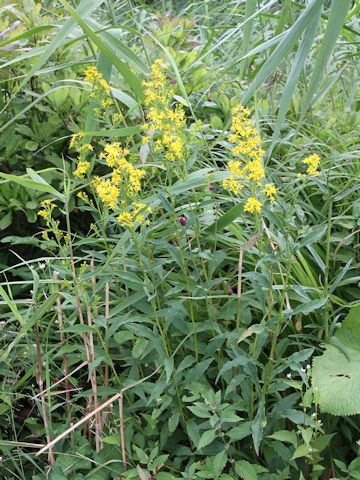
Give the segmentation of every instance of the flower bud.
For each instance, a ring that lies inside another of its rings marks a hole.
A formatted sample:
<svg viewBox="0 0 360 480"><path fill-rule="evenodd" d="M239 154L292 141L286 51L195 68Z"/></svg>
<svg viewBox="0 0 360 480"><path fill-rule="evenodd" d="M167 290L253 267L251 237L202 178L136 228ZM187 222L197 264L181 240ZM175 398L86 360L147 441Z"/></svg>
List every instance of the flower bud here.
<svg viewBox="0 0 360 480"><path fill-rule="evenodd" d="M181 226L185 226L187 222L187 217L183 215L181 215L178 219L179 222Z"/></svg>

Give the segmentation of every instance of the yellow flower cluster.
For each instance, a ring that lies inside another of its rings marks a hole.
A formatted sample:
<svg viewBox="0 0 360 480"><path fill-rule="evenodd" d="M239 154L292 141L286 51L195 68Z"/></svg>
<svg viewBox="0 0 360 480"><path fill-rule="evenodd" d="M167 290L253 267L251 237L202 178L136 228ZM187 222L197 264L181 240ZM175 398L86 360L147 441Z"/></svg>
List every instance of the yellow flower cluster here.
<svg viewBox="0 0 360 480"><path fill-rule="evenodd" d="M45 219L48 223L51 218L53 209L56 207L56 203L55 205L51 200L48 199L46 200L41 201L40 206L41 204L42 209L38 211L38 215Z"/></svg>
<svg viewBox="0 0 360 480"><path fill-rule="evenodd" d="M262 203L255 197L252 196L248 198L244 206L244 211L254 214L254 213L258 213L261 211Z"/></svg>
<svg viewBox="0 0 360 480"><path fill-rule="evenodd" d="M154 152L158 153L163 156L164 160L168 162L172 162L182 160L184 156L185 141L184 140L185 118L185 113L180 103L173 108L170 105L174 92L167 80L166 73L167 66L160 60L156 60L151 68L150 79L144 82L145 90L145 105L149 108L146 117L147 121L143 127L147 134L143 137L143 143L152 142Z"/></svg>
<svg viewBox="0 0 360 480"><path fill-rule="evenodd" d="M233 109L232 114L233 114L231 128L232 135L230 136L229 140L234 146L232 150L234 154L243 156L248 159L261 161L265 152L261 148L261 140L250 116L251 114L250 110L239 105Z"/></svg>
<svg viewBox="0 0 360 480"><path fill-rule="evenodd" d="M118 215L117 219L123 226L127 227L132 228L136 222L142 223L144 220L144 213L151 213L151 208L142 203L138 203L134 202L132 205L132 211L125 211Z"/></svg>
<svg viewBox="0 0 360 480"><path fill-rule="evenodd" d="M84 178L85 175L88 171L90 167L90 162L86 161L80 161L77 166L76 170L72 173L75 177Z"/></svg>
<svg viewBox="0 0 360 480"><path fill-rule="evenodd" d="M319 173L318 168L320 161L320 156L317 154L312 154L304 159L302 163L303 163L308 166L306 172L308 175L315 176Z"/></svg>
<svg viewBox="0 0 360 480"><path fill-rule="evenodd" d="M233 145L232 152L237 158L229 161L227 167L230 175L223 182L223 187L237 196L246 184L250 187L251 195L247 200L244 207L244 211L251 213L257 213L261 211L262 203L258 196L265 195L271 202L275 201L276 189L274 185L269 183L263 184L265 177L265 172L262 160L265 152L261 147L261 140L250 116L251 114L250 110L239 105L232 110L233 115L231 125L229 141Z"/></svg>
<svg viewBox="0 0 360 480"><path fill-rule="evenodd" d="M118 202L118 198L120 194L120 190L117 185L114 184L111 179L104 179L99 177L95 177L92 183L93 188L94 188L96 193L106 207L115 210Z"/></svg>
<svg viewBox="0 0 360 480"><path fill-rule="evenodd" d="M80 132L72 135L71 138L69 146L71 148L77 148L78 146L81 142L81 140L84 136L84 132Z"/></svg>
<svg viewBox="0 0 360 480"><path fill-rule="evenodd" d="M135 168L131 161L130 151L118 142L114 142L104 146L104 150L100 153L99 158L105 165L111 169L110 173L106 178L94 177L90 180L90 185L96 195L101 201L105 208L112 210L117 214L118 221L125 227L133 227L136 222L143 222L145 213L150 211L149 207L136 201L137 196L141 189L141 182L145 175L145 170L140 168ZM73 172L74 176L83 178L90 168L90 163L84 160L78 163L78 168ZM92 204L85 192L79 192L78 196L85 202Z"/></svg>
<svg viewBox="0 0 360 480"><path fill-rule="evenodd" d="M112 99L109 98L110 92L110 87L106 80L105 80L100 72L94 66L90 66L85 70L84 75L84 80L92 84L93 86L93 90L90 96L97 99L103 108L109 107L112 103Z"/></svg>

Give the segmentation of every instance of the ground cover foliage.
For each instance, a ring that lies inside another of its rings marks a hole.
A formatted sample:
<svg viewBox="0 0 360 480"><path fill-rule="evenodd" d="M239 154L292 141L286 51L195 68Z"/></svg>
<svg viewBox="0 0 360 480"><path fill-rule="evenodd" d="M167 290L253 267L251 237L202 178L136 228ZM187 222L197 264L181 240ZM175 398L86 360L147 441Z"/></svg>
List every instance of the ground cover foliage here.
<svg viewBox="0 0 360 480"><path fill-rule="evenodd" d="M0 421L1 479L121 479L160 480L183 479L255 480L360 479L359 443L360 381L359 177L359 2L346 0L276 1L115 1L89 0L61 2L27 0L0 4L0 116L1 360Z"/></svg>

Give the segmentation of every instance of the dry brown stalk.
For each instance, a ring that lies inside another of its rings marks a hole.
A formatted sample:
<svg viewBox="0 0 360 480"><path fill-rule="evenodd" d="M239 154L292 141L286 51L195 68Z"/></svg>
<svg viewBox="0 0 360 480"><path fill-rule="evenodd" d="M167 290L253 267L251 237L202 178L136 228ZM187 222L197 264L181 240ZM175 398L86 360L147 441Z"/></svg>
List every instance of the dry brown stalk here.
<svg viewBox="0 0 360 480"><path fill-rule="evenodd" d="M120 428L121 449L122 453L122 459L125 471L127 470L126 451L125 432L124 425L123 404L123 396L122 394L118 400L119 408Z"/></svg>
<svg viewBox="0 0 360 480"><path fill-rule="evenodd" d="M102 446L102 440L101 442L102 432L101 419L99 413L95 417L95 429L96 433L95 435L96 447L96 451L99 452ZM90 330L89 335L90 360L93 362L95 361L95 357L94 344L92 330L92 320L90 308L88 308L87 313L88 325ZM93 395L95 410L98 408L99 404L98 405L97 386L97 380L96 369L94 368L91 374L91 380Z"/></svg>
<svg viewBox="0 0 360 480"><path fill-rule="evenodd" d="M157 373L161 366L160 366L149 375L123 388L120 392L116 394L106 401L96 409L95 409L77 422L59 435L45 446L34 455L38 456L53 448L59 441L84 423L89 420L105 408L109 406L118 400L122 396L125 391L130 389L135 386L140 384L147 380Z"/></svg>
<svg viewBox="0 0 360 480"><path fill-rule="evenodd" d="M87 365L87 362L82 362L81 364L72 371L65 377L62 378L45 390L32 397L33 400L45 394L51 389L63 382L67 379L69 378L75 373L86 365Z"/></svg>
<svg viewBox="0 0 360 480"><path fill-rule="evenodd" d="M109 284L110 283L106 282L105 287L105 315L106 329L107 331L110 315L109 288ZM104 367L104 386L107 387L109 386L109 367L107 363ZM106 423L108 412L104 411L102 419L102 426L104 427ZM106 396L105 399L107 398Z"/></svg>
<svg viewBox="0 0 360 480"><path fill-rule="evenodd" d="M37 380L39 388L41 394L41 402L42 412L44 424L46 439L48 443L51 442L50 439L49 423L48 420L46 404L45 396L43 393L43 381L42 366L42 362L40 344L40 338L38 325L36 325L36 339L37 361ZM52 449L49 449L48 458L50 465L54 465L55 461L54 456Z"/></svg>
<svg viewBox="0 0 360 480"><path fill-rule="evenodd" d="M57 305L57 315L59 327L60 335L60 341L62 346L64 346L66 342L65 341L65 337L63 329L63 319L61 299L60 297L58 285L58 279L59 275L58 272L54 272L53 277L57 290L56 307ZM64 380L65 389L66 393L66 405L68 417L68 422L70 422L71 414L70 391L70 387L68 379L68 360L65 352L63 360L63 370L65 375Z"/></svg>

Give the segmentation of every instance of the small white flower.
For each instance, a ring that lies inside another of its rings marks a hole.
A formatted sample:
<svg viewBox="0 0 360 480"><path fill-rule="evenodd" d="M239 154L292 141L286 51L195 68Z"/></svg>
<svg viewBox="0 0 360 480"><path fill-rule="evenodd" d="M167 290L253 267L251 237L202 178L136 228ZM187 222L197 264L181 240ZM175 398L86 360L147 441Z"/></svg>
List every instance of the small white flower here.
<svg viewBox="0 0 360 480"><path fill-rule="evenodd" d="M310 416L315 417L318 415L315 413L316 412L312 413L312 415Z"/></svg>
<svg viewBox="0 0 360 480"><path fill-rule="evenodd" d="M307 364L306 368L308 371L311 367L310 364Z"/></svg>
<svg viewBox="0 0 360 480"><path fill-rule="evenodd" d="M288 379L291 379L292 377L291 373L288 373L287 376Z"/></svg>
<svg viewBox="0 0 360 480"><path fill-rule="evenodd" d="M304 373L306 372L306 369L302 368L301 367L301 372Z"/></svg>

